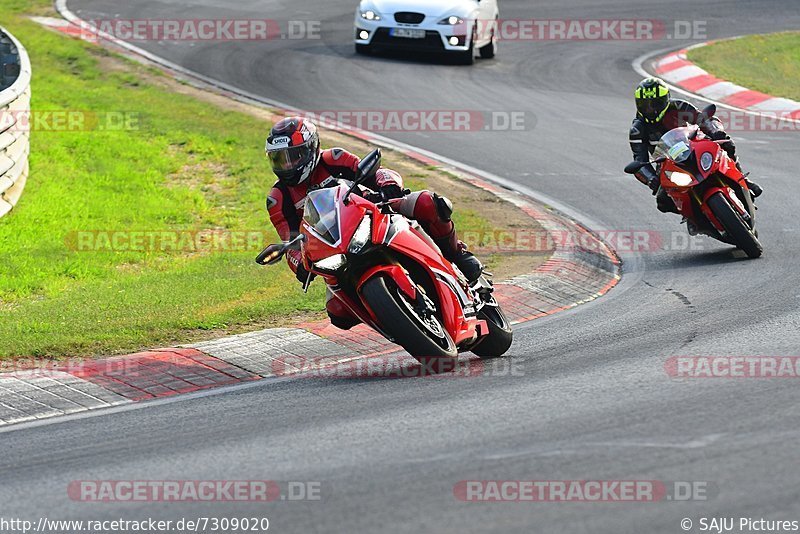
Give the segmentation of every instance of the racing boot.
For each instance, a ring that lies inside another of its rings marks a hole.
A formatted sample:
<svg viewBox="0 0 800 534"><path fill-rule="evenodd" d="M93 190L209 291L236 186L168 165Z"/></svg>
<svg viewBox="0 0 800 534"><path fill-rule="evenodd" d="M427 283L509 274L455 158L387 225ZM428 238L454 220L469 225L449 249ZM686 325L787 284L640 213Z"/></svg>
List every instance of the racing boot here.
<svg viewBox="0 0 800 534"><path fill-rule="evenodd" d="M682 221L682 225L684 222L687 226L687 230L690 236L695 236L699 234L699 230L695 223L689 219L688 220L685 216Z"/></svg>
<svg viewBox="0 0 800 534"><path fill-rule="evenodd" d="M752 181L747 178L744 178L752 195L754 199L759 197L763 193L763 189L756 183Z"/></svg>
<svg viewBox="0 0 800 534"><path fill-rule="evenodd" d="M762 187L748 178L749 172L745 176L745 180L751 193L753 200L759 197L763 192ZM738 170L744 174L740 163L737 158L736 162L736 166Z"/></svg>
<svg viewBox="0 0 800 534"><path fill-rule="evenodd" d="M483 271L483 265L472 253L468 251L466 245L457 239L455 228L448 235L440 238L432 238L441 251L445 259L455 264L467 279L470 285L474 284L479 278Z"/></svg>

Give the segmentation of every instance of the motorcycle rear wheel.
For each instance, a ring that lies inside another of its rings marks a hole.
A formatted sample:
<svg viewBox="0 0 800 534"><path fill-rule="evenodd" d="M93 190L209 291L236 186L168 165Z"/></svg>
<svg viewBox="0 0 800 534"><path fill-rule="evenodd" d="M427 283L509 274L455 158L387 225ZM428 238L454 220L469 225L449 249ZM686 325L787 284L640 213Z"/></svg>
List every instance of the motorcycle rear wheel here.
<svg viewBox="0 0 800 534"><path fill-rule="evenodd" d="M482 359L488 359L500 357L508 351L513 341L513 334L510 323L502 310L499 306L485 305L478 314L478 317L486 321L490 332L474 346L470 350Z"/></svg>
<svg viewBox="0 0 800 534"><path fill-rule="evenodd" d="M458 358L458 350L450 335L445 331L438 318L433 318L438 325L432 324L426 327L417 315L409 311L411 303L399 301L406 298L396 285L382 277L377 277L366 281L361 290L362 296L375 314L382 328L413 357L435 372L447 372L454 369ZM440 330L440 335L435 334L435 330Z"/></svg>

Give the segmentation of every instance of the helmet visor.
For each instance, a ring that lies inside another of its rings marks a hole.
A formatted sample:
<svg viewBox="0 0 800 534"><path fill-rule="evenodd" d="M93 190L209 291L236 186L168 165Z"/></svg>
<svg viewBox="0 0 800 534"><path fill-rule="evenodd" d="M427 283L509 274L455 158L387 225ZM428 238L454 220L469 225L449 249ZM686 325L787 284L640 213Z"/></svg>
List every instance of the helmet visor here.
<svg viewBox="0 0 800 534"><path fill-rule="evenodd" d="M649 98L640 98L636 99L637 110L641 116L650 121L656 120L667 107L669 104L669 96L664 96L663 97Z"/></svg>
<svg viewBox="0 0 800 534"><path fill-rule="evenodd" d="M312 151L312 147L308 144L269 151L267 153L274 171L288 171L295 170L303 166L310 158Z"/></svg>

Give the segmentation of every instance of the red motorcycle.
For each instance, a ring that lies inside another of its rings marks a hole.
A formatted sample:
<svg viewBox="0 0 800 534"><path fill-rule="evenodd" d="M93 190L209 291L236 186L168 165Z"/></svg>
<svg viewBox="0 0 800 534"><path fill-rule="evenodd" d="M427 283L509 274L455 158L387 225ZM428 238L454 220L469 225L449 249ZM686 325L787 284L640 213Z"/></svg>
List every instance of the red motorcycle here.
<svg viewBox="0 0 800 534"><path fill-rule="evenodd" d="M508 350L513 340L510 324L494 297L491 280L483 275L471 287L461 272L443 257L439 249L417 224L392 211L390 202L374 203L363 197L369 191L359 186L380 167L381 151L375 150L362 160L353 183L341 179L330 186L310 191L307 196L299 236L286 243L269 245L255 260L262 265L277 264L288 250L299 247L306 270L323 278L330 292L357 317L426 365L437 362L436 372L453 369L459 351L470 351L482 358L500 357Z"/></svg>
<svg viewBox="0 0 800 534"><path fill-rule="evenodd" d="M656 159L652 163L660 164L660 185L672 199L680 212L694 226L689 226L691 234L701 233L741 249L751 258L758 258L764 253L755 226L755 206L744 175L720 145L723 141L713 141L696 126L689 126L674 129L666 133L660 140L655 150ZM634 174L650 163L634 161L624 168L626 173ZM711 105L703 110L703 116L708 117L715 115L716 106Z"/></svg>

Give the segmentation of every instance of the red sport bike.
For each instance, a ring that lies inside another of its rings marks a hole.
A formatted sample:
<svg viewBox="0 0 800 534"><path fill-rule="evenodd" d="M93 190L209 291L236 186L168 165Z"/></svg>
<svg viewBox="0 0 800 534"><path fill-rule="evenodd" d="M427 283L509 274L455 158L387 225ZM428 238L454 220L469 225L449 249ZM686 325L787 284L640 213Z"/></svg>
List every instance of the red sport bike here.
<svg viewBox="0 0 800 534"><path fill-rule="evenodd" d="M662 187L672 199L680 212L693 226L689 226L691 234L701 233L741 249L751 258L758 258L764 253L755 226L755 207L744 175L720 145L723 141L713 141L696 126L688 126L674 129L666 133L660 140L655 150L655 163L660 164L660 179ZM649 163L635 161L624 168L626 173L633 174ZM711 105L702 111L704 116L713 116L717 106Z"/></svg>
<svg viewBox="0 0 800 534"><path fill-rule="evenodd" d="M510 324L494 297L491 280L483 275L471 287L460 271L444 257L430 238L415 223L392 211L391 202L373 203L362 196L367 190L359 186L379 168L381 155L376 149L361 161L355 182L340 180L331 186L310 191L307 196L299 235L289 242L270 245L255 259L260 265L277 264L288 250L299 247L307 270L323 278L330 292L357 317L426 365L437 361L437 372L452 369L460 351L470 351L482 358L500 357L508 350L513 340Z"/></svg>

